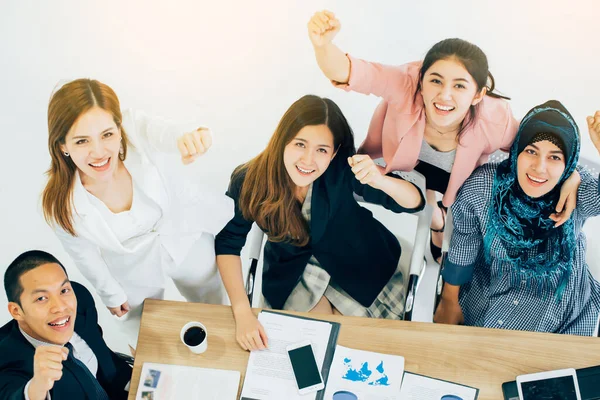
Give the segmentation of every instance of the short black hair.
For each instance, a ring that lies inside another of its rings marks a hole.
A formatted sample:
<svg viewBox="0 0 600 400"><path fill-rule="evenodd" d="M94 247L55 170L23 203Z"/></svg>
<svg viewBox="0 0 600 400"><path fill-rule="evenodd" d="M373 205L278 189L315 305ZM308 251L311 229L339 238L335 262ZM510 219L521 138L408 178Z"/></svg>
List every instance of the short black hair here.
<svg viewBox="0 0 600 400"><path fill-rule="evenodd" d="M43 265L51 263L55 263L61 266L67 276L68 277L65 267L52 254L39 250L30 250L19 255L8 267L4 276L4 286L7 296L9 302L14 302L21 306L20 297L23 292L23 288L20 282L20 277L27 272Z"/></svg>

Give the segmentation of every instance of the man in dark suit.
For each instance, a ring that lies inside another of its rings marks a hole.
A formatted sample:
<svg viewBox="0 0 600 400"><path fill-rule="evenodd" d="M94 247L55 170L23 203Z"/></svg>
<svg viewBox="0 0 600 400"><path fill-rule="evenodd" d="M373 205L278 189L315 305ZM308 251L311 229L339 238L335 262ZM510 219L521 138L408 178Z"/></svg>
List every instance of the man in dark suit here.
<svg viewBox="0 0 600 400"><path fill-rule="evenodd" d="M6 270L4 283L9 303L7 308L14 319L0 329L0 399L27 400L126 399L128 394L125 389L131 377L131 367L108 348L102 337L102 332L97 323L97 313L94 301L88 290L78 283L70 282L63 266L54 256L42 251L28 251L17 257Z"/></svg>

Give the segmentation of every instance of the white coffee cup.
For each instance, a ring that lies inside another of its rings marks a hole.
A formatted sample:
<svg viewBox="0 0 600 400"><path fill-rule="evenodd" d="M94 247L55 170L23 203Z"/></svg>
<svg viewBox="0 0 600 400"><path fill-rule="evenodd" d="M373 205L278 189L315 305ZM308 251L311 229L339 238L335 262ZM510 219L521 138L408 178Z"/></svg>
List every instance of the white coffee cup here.
<svg viewBox="0 0 600 400"><path fill-rule="evenodd" d="M180 339L193 353L200 354L207 350L208 334L206 327L201 323L196 321L192 321L184 325L180 333ZM194 328L199 328L199 330Z"/></svg>

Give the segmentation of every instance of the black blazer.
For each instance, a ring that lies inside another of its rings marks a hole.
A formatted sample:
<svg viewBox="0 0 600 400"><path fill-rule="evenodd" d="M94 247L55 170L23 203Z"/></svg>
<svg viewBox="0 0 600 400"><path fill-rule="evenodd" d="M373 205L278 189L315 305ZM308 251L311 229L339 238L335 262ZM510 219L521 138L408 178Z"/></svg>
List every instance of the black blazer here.
<svg viewBox="0 0 600 400"><path fill-rule="evenodd" d="M300 278L311 255L315 256L321 265L338 285L363 306L370 306L395 272L401 251L400 246L395 236L373 217L371 212L357 203L354 197L354 193L364 198L367 202L379 204L397 213L421 211L425 203L422 193L421 206L415 209L406 209L400 206L388 195L356 180L344 154L338 154L323 175L314 182L311 203L310 241L308 245L300 247L285 243L268 242L265 246L262 292L273 308L281 309ZM215 255L239 255L253 222L245 219L240 210L238 201L245 174L233 175L227 193L235 202L235 216L215 238Z"/></svg>
<svg viewBox="0 0 600 400"><path fill-rule="evenodd" d="M117 356L107 346L102 337L102 332L97 322L98 318L94 301L89 291L81 285L75 282L71 282L78 302L75 324L75 332L82 337L94 353L98 361L97 379L111 399L126 399L129 393L123 390L131 378L132 371L128 364ZM33 377L33 362L35 349L20 332L16 321L12 320L0 329L0 399L24 400L24 389L29 380ZM63 367L63 374L61 379L55 383L50 393L52 400L62 400L96 399L92 388L82 387L76 377L67 367Z"/></svg>

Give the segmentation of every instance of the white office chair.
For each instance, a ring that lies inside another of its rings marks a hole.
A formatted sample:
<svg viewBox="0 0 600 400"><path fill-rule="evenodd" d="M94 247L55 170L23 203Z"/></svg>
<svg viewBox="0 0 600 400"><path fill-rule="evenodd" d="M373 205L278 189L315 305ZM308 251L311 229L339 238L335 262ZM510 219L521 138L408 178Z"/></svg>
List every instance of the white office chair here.
<svg viewBox="0 0 600 400"><path fill-rule="evenodd" d="M405 319L424 322L432 322L433 308L435 301L435 289L439 273L439 265L437 265L437 276L426 268L426 250L429 239L429 230L432 214L431 206L426 206L421 212L414 214L396 214L378 205L367 203L357 196L359 203L373 212L375 217L400 239L402 247L402 256L399 263L407 279L407 292L405 304ZM252 307L261 307L263 303L261 290L262 284L263 251L265 236L255 223L248 237L247 246L249 246L249 265L246 289ZM414 171L409 173L397 173L403 178L414 183L425 193L425 179L419 172ZM410 223L412 216L417 216L416 226L412 246L407 246L407 239L412 233L406 233L408 225L411 229L414 225ZM417 296L423 286L427 290L432 287L434 288L430 295ZM419 305L420 298L433 300ZM399 228L405 231L400 236L398 232ZM375 161L381 164L381 159ZM431 282L425 281L432 278Z"/></svg>

